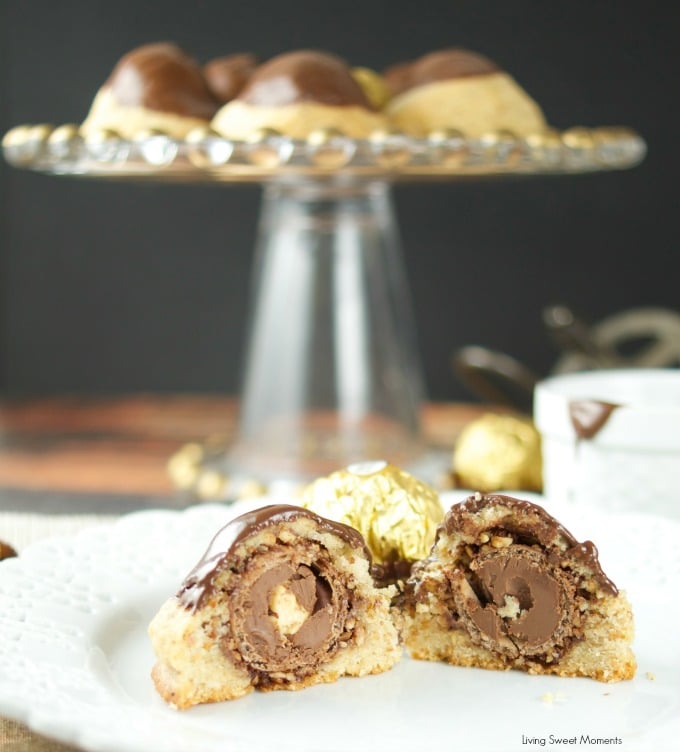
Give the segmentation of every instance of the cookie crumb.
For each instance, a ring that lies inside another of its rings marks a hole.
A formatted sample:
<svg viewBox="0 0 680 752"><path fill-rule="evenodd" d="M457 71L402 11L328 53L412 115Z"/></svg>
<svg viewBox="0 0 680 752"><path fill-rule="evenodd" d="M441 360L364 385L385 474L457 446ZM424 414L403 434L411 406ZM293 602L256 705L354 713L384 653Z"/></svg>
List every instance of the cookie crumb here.
<svg viewBox="0 0 680 752"><path fill-rule="evenodd" d="M566 700L567 696L562 693L558 692L558 693L547 692L541 696L541 701L545 704L551 705L557 702L562 702Z"/></svg>
<svg viewBox="0 0 680 752"><path fill-rule="evenodd" d="M655 681L656 679L656 674L650 671L647 671L645 675L647 679L651 681Z"/></svg>

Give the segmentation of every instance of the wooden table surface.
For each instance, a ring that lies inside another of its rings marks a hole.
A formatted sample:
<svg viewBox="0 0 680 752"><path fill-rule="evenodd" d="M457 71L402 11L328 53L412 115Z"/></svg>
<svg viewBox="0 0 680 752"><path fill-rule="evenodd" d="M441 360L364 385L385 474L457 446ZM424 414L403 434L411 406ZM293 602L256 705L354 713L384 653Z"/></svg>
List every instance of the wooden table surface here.
<svg viewBox="0 0 680 752"><path fill-rule="evenodd" d="M58 513L92 512L115 513L171 503L178 496L166 470L168 458L186 442L201 441L210 436L228 437L234 433L237 411L236 401L230 397L201 395L131 395L116 397L59 397L0 401L0 510L53 512ZM423 408L424 435L432 446L449 451L462 427L487 409L481 405L429 403Z"/></svg>

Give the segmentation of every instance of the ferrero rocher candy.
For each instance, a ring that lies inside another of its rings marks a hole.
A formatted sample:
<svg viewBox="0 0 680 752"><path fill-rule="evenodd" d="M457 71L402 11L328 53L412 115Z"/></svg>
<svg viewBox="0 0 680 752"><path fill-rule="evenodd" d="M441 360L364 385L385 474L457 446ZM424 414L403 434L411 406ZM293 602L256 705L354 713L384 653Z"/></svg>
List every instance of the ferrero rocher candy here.
<svg viewBox="0 0 680 752"><path fill-rule="evenodd" d="M453 455L454 481L457 486L485 492L515 489L541 491L542 487L542 464L540 435L532 421L527 418L510 415L487 414L465 426L456 442Z"/></svg>
<svg viewBox="0 0 680 752"><path fill-rule="evenodd" d="M372 554L374 563L385 567L386 579L398 579L404 570L407 575L411 563L427 556L434 540L436 529L443 516L443 510L437 493L433 488L402 470L383 461L358 463L315 481L304 490L301 505L332 520L350 525L361 532Z"/></svg>
<svg viewBox="0 0 680 752"><path fill-rule="evenodd" d="M383 109L390 97L390 91L384 78L378 73L371 69L363 67L355 67L351 71L352 76L362 89L367 99L374 109L379 110Z"/></svg>

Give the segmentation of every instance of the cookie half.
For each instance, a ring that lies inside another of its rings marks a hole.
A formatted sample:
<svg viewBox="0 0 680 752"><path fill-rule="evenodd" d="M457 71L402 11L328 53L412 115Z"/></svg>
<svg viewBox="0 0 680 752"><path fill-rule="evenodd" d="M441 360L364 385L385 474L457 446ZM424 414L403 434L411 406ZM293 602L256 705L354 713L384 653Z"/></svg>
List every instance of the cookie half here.
<svg viewBox="0 0 680 752"><path fill-rule="evenodd" d="M291 138L304 139L317 129L333 129L353 138L365 138L375 131L385 128L386 122L383 115L375 110L347 64L335 55L317 51L301 50L280 55L257 67L237 97L222 107L213 118L212 127L227 138L247 139L263 129L273 129Z"/></svg>
<svg viewBox="0 0 680 752"><path fill-rule="evenodd" d="M81 131L86 134L103 129L114 130L124 137L132 139L142 131L159 130L177 138L182 138L194 128L207 125L217 110L219 103L209 88L198 63L174 43L163 42L144 45L129 52L119 60L108 79L97 92Z"/></svg>
<svg viewBox="0 0 680 752"><path fill-rule="evenodd" d="M475 138L494 131L507 130L521 136L543 132L547 126L544 116L539 106L509 74L488 58L469 50L455 48L432 52L413 62L394 66L385 72L385 77L394 95L387 107L387 114L394 127L416 136L425 136L434 131L452 129L460 130L467 136Z"/></svg>
<svg viewBox="0 0 680 752"><path fill-rule="evenodd" d="M299 689L322 682L332 682L343 676L359 676L389 670L401 657L397 631L390 618L390 589L376 589L370 574L370 556L361 535L351 527L328 520L298 506L277 505L262 508L236 518L217 533L201 560L187 577L177 595L167 600L150 624L149 631L157 661L151 674L159 694L172 706L182 709L201 703L235 699L257 688L262 690Z"/></svg>
<svg viewBox="0 0 680 752"><path fill-rule="evenodd" d="M501 495L477 494L451 507L444 519L429 557L415 566L402 604L405 645L413 658L498 670L519 669L530 673L588 677L607 682L632 678L637 667L631 646L634 628L630 603L602 571L595 546L589 541L581 543L539 505Z"/></svg>

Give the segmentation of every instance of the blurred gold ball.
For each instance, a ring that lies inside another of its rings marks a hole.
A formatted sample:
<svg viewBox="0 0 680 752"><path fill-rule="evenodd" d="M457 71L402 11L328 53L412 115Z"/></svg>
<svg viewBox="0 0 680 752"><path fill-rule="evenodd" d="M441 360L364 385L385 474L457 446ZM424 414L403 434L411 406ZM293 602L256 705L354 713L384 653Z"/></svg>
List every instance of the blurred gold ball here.
<svg viewBox="0 0 680 752"><path fill-rule="evenodd" d="M367 99L373 108L377 110L382 110L385 106L390 98L390 91L384 78L374 70L363 67L356 67L351 70L352 76L362 89Z"/></svg>
<svg viewBox="0 0 680 752"><path fill-rule="evenodd" d="M520 490L541 491L543 486L541 444L540 434L530 419L511 415L486 414L465 427L456 441L453 454L453 467L456 486L487 492L503 490Z"/></svg>
<svg viewBox="0 0 680 752"><path fill-rule="evenodd" d="M54 129L47 139L51 143L60 143L72 140L80 136L78 124L63 124Z"/></svg>
<svg viewBox="0 0 680 752"><path fill-rule="evenodd" d="M195 483L195 489L196 493L200 499L205 501L212 500L216 500L224 497L228 482L226 476L214 470L204 470L199 473Z"/></svg>
<svg viewBox="0 0 680 752"><path fill-rule="evenodd" d="M30 136L31 127L27 125L20 126L16 126L3 135L2 146L6 148L23 145L29 140Z"/></svg>

